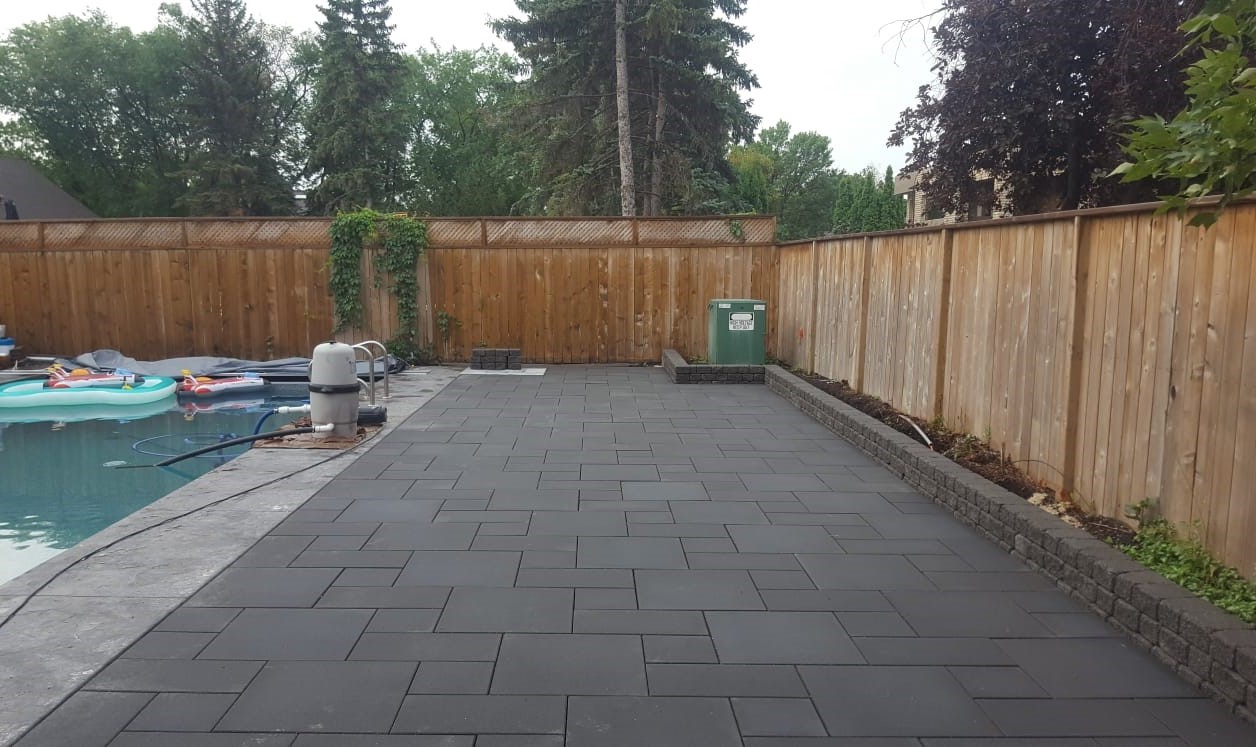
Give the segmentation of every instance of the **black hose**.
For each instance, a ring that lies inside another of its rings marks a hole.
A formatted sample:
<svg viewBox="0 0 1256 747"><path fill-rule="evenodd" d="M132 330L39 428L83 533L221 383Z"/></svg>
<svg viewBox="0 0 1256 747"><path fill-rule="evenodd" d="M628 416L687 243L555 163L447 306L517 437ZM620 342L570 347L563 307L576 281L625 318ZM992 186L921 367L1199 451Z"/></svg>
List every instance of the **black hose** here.
<svg viewBox="0 0 1256 747"><path fill-rule="evenodd" d="M312 433L316 431L311 425L292 429L286 429L238 437L196 449L164 460L152 466L165 467L183 460L236 445L279 436Z"/></svg>

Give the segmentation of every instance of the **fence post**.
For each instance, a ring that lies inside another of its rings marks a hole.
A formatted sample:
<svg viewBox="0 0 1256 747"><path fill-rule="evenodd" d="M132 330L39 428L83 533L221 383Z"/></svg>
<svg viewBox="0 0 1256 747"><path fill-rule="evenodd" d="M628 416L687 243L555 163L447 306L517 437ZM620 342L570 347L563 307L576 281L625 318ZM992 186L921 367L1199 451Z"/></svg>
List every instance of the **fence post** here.
<svg viewBox="0 0 1256 747"><path fill-rule="evenodd" d="M863 251L860 310L860 319L854 387L855 391L863 391L867 341L867 332L870 300L871 252L871 236L865 236L863 242Z"/></svg>
<svg viewBox="0 0 1256 747"><path fill-rule="evenodd" d="M1081 216L1074 216L1072 237L1073 253L1075 258L1073 298L1073 327L1071 333L1071 349L1066 394L1066 420L1064 424L1064 450L1062 472L1062 496L1071 498L1075 487L1077 452L1077 437L1079 424L1081 400L1080 383L1082 371L1085 319L1087 310L1086 304L1089 269L1089 251L1087 243L1083 241L1083 220Z"/></svg>
<svg viewBox="0 0 1256 747"><path fill-rule="evenodd" d="M810 275L811 283L810 315L807 328L808 344L807 373L816 373L815 363L816 359L816 345L819 317L818 313L819 281L819 265L817 241L812 240L811 245L811 271Z"/></svg>
<svg viewBox="0 0 1256 747"><path fill-rule="evenodd" d="M943 228L941 233L942 251L941 283L939 296L938 331L934 376L934 393L933 414L935 418L941 418L943 414L944 397L946 376L949 332L949 312L951 292L953 252L953 234L951 228Z"/></svg>

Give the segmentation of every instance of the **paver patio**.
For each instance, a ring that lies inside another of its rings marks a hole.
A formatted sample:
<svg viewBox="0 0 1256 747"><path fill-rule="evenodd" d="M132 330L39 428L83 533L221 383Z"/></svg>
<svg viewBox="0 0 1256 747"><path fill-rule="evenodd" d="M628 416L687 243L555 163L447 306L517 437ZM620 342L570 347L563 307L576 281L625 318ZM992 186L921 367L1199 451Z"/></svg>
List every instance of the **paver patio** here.
<svg viewBox="0 0 1256 747"><path fill-rule="evenodd" d="M458 378L103 670L19 741L18 745L205 745L567 747L742 745L749 747L1237 747L1256 744L1256 730L1208 700L1052 586L761 385L675 386L659 368L575 367L550 368L547 375Z"/></svg>

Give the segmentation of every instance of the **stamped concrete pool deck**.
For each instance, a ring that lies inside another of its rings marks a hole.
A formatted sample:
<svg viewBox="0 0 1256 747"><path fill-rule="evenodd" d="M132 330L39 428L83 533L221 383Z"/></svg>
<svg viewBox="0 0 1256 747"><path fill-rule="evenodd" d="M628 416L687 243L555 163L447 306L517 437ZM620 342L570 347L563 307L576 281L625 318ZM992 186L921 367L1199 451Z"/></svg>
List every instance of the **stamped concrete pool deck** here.
<svg viewBox="0 0 1256 747"><path fill-rule="evenodd" d="M658 368L554 366L543 376L444 376L409 417L394 403L390 430L345 457L325 463L323 454L254 451L215 473L223 496L172 495L136 522L169 519L201 503L220 503L170 522L60 572L91 548L78 549L0 589L0 619L42 584L48 586L0 629L0 744L47 745L598 747L722 746L769 747L1233 747L1256 745L1256 728L1227 713L1029 569L761 385L676 386ZM132 530L125 523L92 541L98 547ZM233 499L243 477L259 488Z"/></svg>

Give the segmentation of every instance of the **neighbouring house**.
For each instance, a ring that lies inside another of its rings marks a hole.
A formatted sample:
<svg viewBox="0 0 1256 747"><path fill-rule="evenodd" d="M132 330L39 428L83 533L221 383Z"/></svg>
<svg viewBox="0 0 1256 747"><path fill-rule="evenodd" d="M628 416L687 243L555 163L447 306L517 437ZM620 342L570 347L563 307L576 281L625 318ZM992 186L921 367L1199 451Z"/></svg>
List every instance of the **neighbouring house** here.
<svg viewBox="0 0 1256 747"><path fill-rule="evenodd" d="M919 175L915 173L900 174L895 181L895 194L902 196L906 203L906 226L925 226L994 218L1010 217L1012 213L1006 207L994 178L978 172L973 176L982 197L971 204L966 214L946 213L930 205L926 195L919 188Z"/></svg>
<svg viewBox="0 0 1256 747"><path fill-rule="evenodd" d="M33 166L24 160L13 158L0 158L0 193L15 202L21 220L91 219L98 216L73 197L62 190L44 176Z"/></svg>

